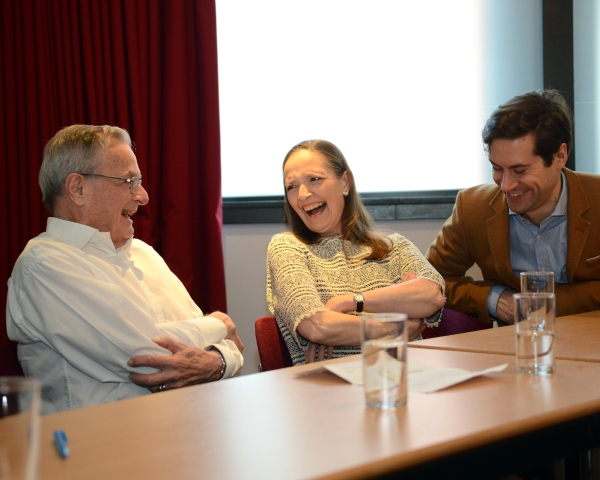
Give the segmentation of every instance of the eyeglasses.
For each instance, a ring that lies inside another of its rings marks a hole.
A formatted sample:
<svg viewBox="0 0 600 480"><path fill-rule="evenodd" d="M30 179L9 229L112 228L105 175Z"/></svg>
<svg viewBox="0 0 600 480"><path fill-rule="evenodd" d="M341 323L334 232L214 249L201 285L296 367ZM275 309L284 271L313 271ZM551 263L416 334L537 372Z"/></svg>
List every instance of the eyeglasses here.
<svg viewBox="0 0 600 480"><path fill-rule="evenodd" d="M121 177L103 175L99 174L89 173L79 173L80 175L85 176L91 176L105 178L120 180L128 183L129 187L131 193L135 193L138 186L142 184L142 179L138 177L125 178Z"/></svg>

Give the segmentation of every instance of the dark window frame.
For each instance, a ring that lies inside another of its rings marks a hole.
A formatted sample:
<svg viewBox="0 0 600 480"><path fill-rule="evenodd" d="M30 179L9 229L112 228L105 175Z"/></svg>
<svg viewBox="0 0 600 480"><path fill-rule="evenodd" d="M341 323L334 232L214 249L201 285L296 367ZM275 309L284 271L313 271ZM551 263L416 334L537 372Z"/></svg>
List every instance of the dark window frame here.
<svg viewBox="0 0 600 480"><path fill-rule="evenodd" d="M370 193L361 194L362 199L375 221L383 221L423 219L447 219L451 214L458 190L446 190L444 191L390 192ZM283 196L265 196L263 197L229 197L223 199L223 224L231 224L284 223Z"/></svg>

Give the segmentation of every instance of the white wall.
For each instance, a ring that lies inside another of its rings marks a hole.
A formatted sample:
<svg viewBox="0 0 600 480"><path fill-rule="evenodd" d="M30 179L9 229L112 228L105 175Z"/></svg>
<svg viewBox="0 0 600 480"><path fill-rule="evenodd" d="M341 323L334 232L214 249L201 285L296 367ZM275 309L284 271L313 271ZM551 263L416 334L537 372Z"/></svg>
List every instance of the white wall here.
<svg viewBox="0 0 600 480"><path fill-rule="evenodd" d="M223 239L228 307L228 313L237 325L240 336L245 346L244 355L245 363L243 374L257 373L259 360L254 331L254 322L258 317L270 314L266 302L266 251L268 243L273 235L285 230L285 226L277 224L261 224L257 225L223 225ZM400 233L408 238L424 253L437 235L444 221L440 220L413 220L409 221L396 221L378 225L382 230ZM478 272L471 275L478 276Z"/></svg>
<svg viewBox="0 0 600 480"><path fill-rule="evenodd" d="M245 347L243 354L245 363L242 374L254 373L258 371L259 360L254 331L254 323L257 318L270 314L266 302L266 250L271 237L284 229L284 225L270 224L259 224L255 225L223 225L223 246L224 250L228 313L235 322Z"/></svg>

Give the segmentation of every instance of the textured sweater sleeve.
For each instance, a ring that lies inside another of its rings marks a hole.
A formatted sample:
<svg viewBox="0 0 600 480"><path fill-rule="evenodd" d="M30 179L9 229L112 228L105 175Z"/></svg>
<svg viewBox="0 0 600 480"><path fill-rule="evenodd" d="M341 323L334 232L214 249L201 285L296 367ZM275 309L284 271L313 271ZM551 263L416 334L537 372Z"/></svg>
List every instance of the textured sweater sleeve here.
<svg viewBox="0 0 600 480"><path fill-rule="evenodd" d="M443 278L425 258L414 244L401 235L396 234L391 236L393 244L389 266L390 272L390 276L394 279L395 283L400 283L402 279L403 274L409 272L415 272L417 278L424 278L438 284L443 294L445 293L445 283ZM435 325L440 321L441 310L424 320L429 327Z"/></svg>
<svg viewBox="0 0 600 480"><path fill-rule="evenodd" d="M282 321L283 321L298 343L303 344L307 341L300 341L296 329L301 320L315 313L325 309L317 288L316 282L308 267L311 254L306 247L291 234L279 234L274 236L268 247L267 258L267 299L270 311Z"/></svg>

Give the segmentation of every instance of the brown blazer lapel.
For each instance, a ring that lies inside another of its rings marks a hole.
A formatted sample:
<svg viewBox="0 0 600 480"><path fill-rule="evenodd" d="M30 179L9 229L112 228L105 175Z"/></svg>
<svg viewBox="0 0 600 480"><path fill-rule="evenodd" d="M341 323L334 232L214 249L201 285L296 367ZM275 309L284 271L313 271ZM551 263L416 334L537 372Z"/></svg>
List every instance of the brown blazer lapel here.
<svg viewBox="0 0 600 480"><path fill-rule="evenodd" d="M567 239L567 259L566 270L568 282L572 283L577 267L580 261L582 252L587 240L591 227L591 223L581 217L581 214L588 210L589 204L584 191L576 174L567 169L563 169L566 176L568 186Z"/></svg>
<svg viewBox="0 0 600 480"><path fill-rule="evenodd" d="M507 205L504 194L500 190L490 202L490 206L496 213L486 220L486 230L492 259L498 276L504 285L508 286L516 290L520 290L519 280L512 271L510 251L510 225Z"/></svg>

